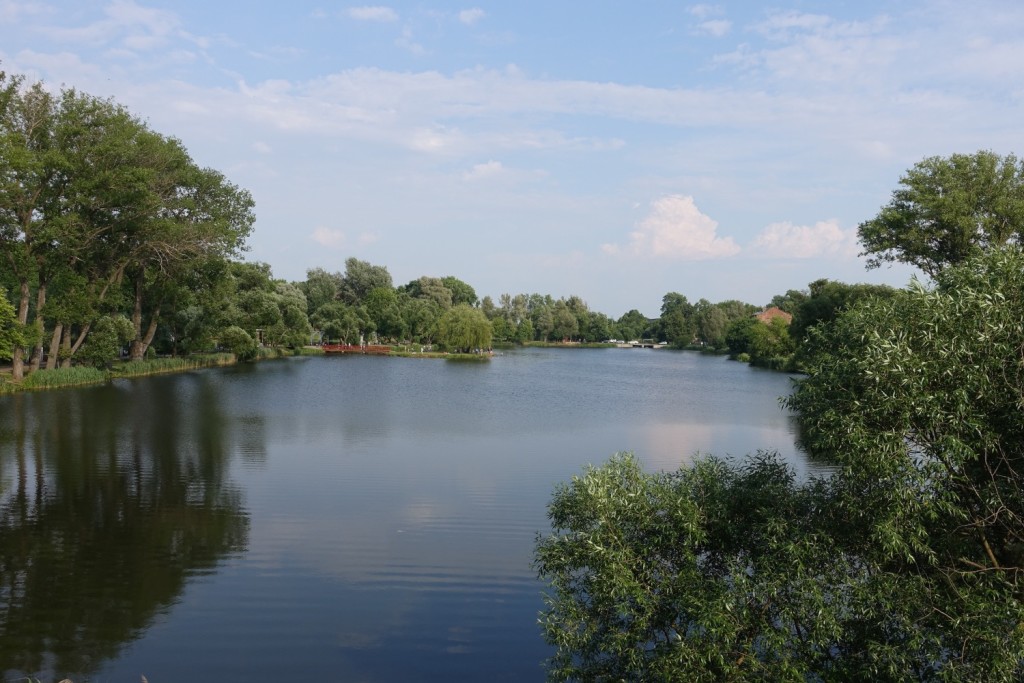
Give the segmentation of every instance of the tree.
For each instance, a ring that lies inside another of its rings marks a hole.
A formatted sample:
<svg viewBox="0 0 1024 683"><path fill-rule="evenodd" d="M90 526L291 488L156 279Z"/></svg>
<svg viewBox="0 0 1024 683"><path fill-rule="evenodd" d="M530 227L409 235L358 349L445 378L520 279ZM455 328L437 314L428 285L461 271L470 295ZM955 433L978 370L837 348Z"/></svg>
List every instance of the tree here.
<svg viewBox="0 0 1024 683"><path fill-rule="evenodd" d="M453 276L441 277L442 284L451 292L451 297L452 305L465 304L471 306L476 306L478 299L474 289L468 284Z"/></svg>
<svg viewBox="0 0 1024 683"><path fill-rule="evenodd" d="M379 335L396 339L404 336L407 329L399 307L398 295L394 289L389 287L379 287L370 291L365 298L364 304L367 312L373 322Z"/></svg>
<svg viewBox="0 0 1024 683"><path fill-rule="evenodd" d="M694 339L694 306L690 304L684 295L672 291L664 296L661 308L661 314L658 322L659 338L678 347L688 346Z"/></svg>
<svg viewBox="0 0 1024 683"><path fill-rule="evenodd" d="M380 287L393 288L392 278L385 266L375 266L365 261L351 257L346 260L346 270L341 282L339 296L342 301L351 305L357 305L362 303L364 298L373 290Z"/></svg>
<svg viewBox="0 0 1024 683"><path fill-rule="evenodd" d="M436 329L436 324L442 310L440 306L433 300L421 298L408 298L401 307L401 313L405 327L413 341L429 343Z"/></svg>
<svg viewBox="0 0 1024 683"><path fill-rule="evenodd" d="M338 340L344 343L355 343L359 341L362 334L368 330L369 320L360 314L366 312L362 309L349 306L340 301L335 301L322 305L310 318L311 324L322 333L328 341Z"/></svg>
<svg viewBox="0 0 1024 683"><path fill-rule="evenodd" d="M903 262L917 267L930 276L934 276L945 266L961 263L978 252L1024 238L1024 164L1011 154L1003 157L989 151L980 151L972 155L955 154L947 158L931 157L916 164L900 181L900 188L893 192L892 199L875 218L861 224L858 233L870 268L875 268L886 262Z"/></svg>
<svg viewBox="0 0 1024 683"><path fill-rule="evenodd" d="M446 348L460 352L467 353L477 349L485 349L491 347L492 335L492 324L481 311L465 304L461 304L446 311L437 321L437 341Z"/></svg>
<svg viewBox="0 0 1024 683"><path fill-rule="evenodd" d="M650 325L650 321L634 308L621 316L617 322L620 334L624 340L636 340L641 338Z"/></svg>
<svg viewBox="0 0 1024 683"><path fill-rule="evenodd" d="M563 340L570 340L578 335L579 331L579 325L577 317L570 308L565 300L561 299L551 308L552 322L552 334L556 339Z"/></svg>
<svg viewBox="0 0 1024 683"><path fill-rule="evenodd" d="M538 540L535 565L549 585L548 607L540 619L547 639L557 649L548 666L552 680L821 680L1010 681L1024 678L1024 359L1024 251L1011 245L938 272L933 289L917 284L888 298L865 299L808 333L814 360L787 405L799 412L806 448L838 464L832 477L802 481L770 455L761 453L741 465L705 457L672 473L645 474L632 457L621 455L557 488L549 509L553 533Z"/></svg>
<svg viewBox="0 0 1024 683"><path fill-rule="evenodd" d="M265 338L265 342L273 345L296 349L301 347L309 342L312 331L307 312L307 301L302 289L296 285L278 280L275 284L274 297L280 316L278 322L270 327Z"/></svg>
<svg viewBox="0 0 1024 683"><path fill-rule="evenodd" d="M0 288L0 359L8 359L12 357L15 348L23 344L23 339L15 310L8 300L4 291Z"/></svg>
<svg viewBox="0 0 1024 683"><path fill-rule="evenodd" d="M857 284L853 285L825 279L820 279L808 284L809 294L804 297L791 312L793 316L791 327L791 333L795 340L802 340L810 328L821 323L831 322L844 310L864 299L876 297L888 297L895 293L895 289L885 285Z"/></svg>
<svg viewBox="0 0 1024 683"><path fill-rule="evenodd" d="M752 316L747 316L732 322L728 327L725 334L725 341L730 354L734 357L744 354L750 354L752 350L751 345L752 338L758 325L762 325L762 323Z"/></svg>
<svg viewBox="0 0 1024 683"><path fill-rule="evenodd" d="M705 299L701 299L695 306L694 318L697 330L697 336L704 345L714 348L721 348L726 346L725 336L730 322L726 314L721 307L711 304Z"/></svg>
<svg viewBox="0 0 1024 683"><path fill-rule="evenodd" d="M321 306L338 298L341 287L342 277L340 273L329 273L321 268L307 269L307 279L299 285L306 296L309 313L313 313Z"/></svg>
<svg viewBox="0 0 1024 683"><path fill-rule="evenodd" d="M548 513L554 531L538 540L534 565L550 587L540 622L546 641L557 649L548 663L548 680L668 681L721 680L817 680L843 677L829 650L836 620L851 603L844 594L829 595L829 582L840 582L851 567L830 554L835 545L823 530L833 520L814 515L827 493L826 483L798 488L792 473L769 454L761 454L740 468L710 457L673 473L646 474L632 454L624 453L556 488Z"/></svg>
<svg viewBox="0 0 1024 683"><path fill-rule="evenodd" d="M776 307L794 316L797 309L808 297L807 291L789 289L784 295L775 294L767 307Z"/></svg>
<svg viewBox="0 0 1024 683"><path fill-rule="evenodd" d="M953 588L969 590L977 572L986 573L988 590L1002 590L1006 599L1024 599L1024 390L1024 325L1024 255L1016 245L977 256L939 273L933 290L917 283L889 298L854 307L830 325L814 327L809 338L815 360L788 404L801 413L806 445L815 452L827 452L866 484L866 497L887 544L935 571Z"/></svg>
<svg viewBox="0 0 1024 683"><path fill-rule="evenodd" d="M236 356L238 360L249 360L255 357L258 351L258 343L243 329L237 326L230 326L221 331L219 340L221 345Z"/></svg>
<svg viewBox="0 0 1024 683"><path fill-rule="evenodd" d="M238 252L253 223L251 196L227 182L218 172L196 166L179 141L159 135L115 103L65 89L55 96L39 83L25 87L22 79L0 74L0 258L14 282L17 311L29 348L17 346L12 355L13 377L22 378L30 352L30 371L40 368L46 334L50 335L48 367L53 367L59 354L66 364L86 340L93 323L102 316L127 309L135 331L130 354L140 359L154 338L163 315L189 298L182 283L195 280L195 274L217 272L206 267L211 258L226 259Z"/></svg>
<svg viewBox="0 0 1024 683"><path fill-rule="evenodd" d="M442 310L450 309L453 302L451 289L448 288L440 278L424 276L410 282L403 288L408 295L414 298L428 300L434 303Z"/></svg>
<svg viewBox="0 0 1024 683"><path fill-rule="evenodd" d="M93 326L92 332L82 348L80 354L82 360L97 368L104 369L109 368L114 360L118 358L120 349L134 337L134 329L130 321L122 315L101 317Z"/></svg>

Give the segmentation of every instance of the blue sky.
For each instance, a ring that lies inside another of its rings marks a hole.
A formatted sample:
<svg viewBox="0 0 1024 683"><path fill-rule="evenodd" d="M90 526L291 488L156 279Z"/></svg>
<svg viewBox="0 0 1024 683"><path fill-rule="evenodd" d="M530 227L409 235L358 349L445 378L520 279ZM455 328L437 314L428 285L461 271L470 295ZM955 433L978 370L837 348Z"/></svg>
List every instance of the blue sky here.
<svg viewBox="0 0 1024 683"><path fill-rule="evenodd" d="M480 296L525 292L580 296L594 309L616 317L632 308L655 317L667 291L717 301L735 297L755 304L819 278L904 285L914 272L905 267L866 271L855 239L856 227L886 204L902 173L924 157L987 149L1024 155L1024 4L1015 0L960 2L678 2L399 2L387 3L154 0L0 0L0 69L118 100L160 132L180 138L198 163L218 169L255 196L257 220L247 259L270 262L276 276L299 281L312 266L341 271L348 256L387 266L398 285L423 275L453 275L473 285Z"/></svg>

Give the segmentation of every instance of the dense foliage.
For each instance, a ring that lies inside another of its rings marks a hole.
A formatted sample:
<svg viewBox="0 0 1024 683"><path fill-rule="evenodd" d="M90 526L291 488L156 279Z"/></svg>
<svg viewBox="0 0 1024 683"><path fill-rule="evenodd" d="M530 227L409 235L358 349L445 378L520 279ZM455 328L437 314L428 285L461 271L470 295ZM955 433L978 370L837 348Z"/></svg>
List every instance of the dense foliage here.
<svg viewBox="0 0 1024 683"><path fill-rule="evenodd" d="M947 158L930 157L915 165L902 179L889 204L882 208L878 216L859 225L859 235L871 268L886 262L904 262L915 266L931 276L948 265L961 263L981 251L1010 242L1020 242L1024 234L1024 163L1011 154L1003 158L991 151L980 151L972 155L954 154Z"/></svg>
<svg viewBox="0 0 1024 683"><path fill-rule="evenodd" d="M669 474L644 474L634 459L623 455L558 489L549 509L554 533L537 541L538 572L550 583L549 607L542 620L547 639L558 648L549 670L552 680L1020 680L1024 670L1024 254L1014 246L978 256L938 273L934 288L918 284L883 298L867 298L809 333L813 363L788 404L801 413L807 448L836 462L840 470L828 479L797 482L791 472L766 455L740 466L708 458Z"/></svg>
<svg viewBox="0 0 1024 683"><path fill-rule="evenodd" d="M13 294L19 332L29 347L17 343L11 353L14 379L22 379L28 358L32 369L39 369L45 353L49 369L61 359L66 366L78 354L97 321L122 313L132 326L129 349L132 359L143 358L168 311L180 309L211 284L209 278L220 272L216 266L239 252L253 224L252 201L248 193L230 184L219 172L196 166L179 141L159 134L112 102L65 89L55 96L38 83L26 85L23 79L0 74L0 251L2 283Z"/></svg>

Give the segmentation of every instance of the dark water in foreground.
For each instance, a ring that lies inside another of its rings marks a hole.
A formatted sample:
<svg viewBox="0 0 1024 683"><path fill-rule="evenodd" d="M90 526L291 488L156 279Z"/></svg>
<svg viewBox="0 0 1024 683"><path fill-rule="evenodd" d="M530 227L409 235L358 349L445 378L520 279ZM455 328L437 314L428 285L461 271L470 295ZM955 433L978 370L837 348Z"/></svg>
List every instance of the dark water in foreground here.
<svg viewBox="0 0 1024 683"><path fill-rule="evenodd" d="M134 683L144 674L152 683L323 681L540 681L546 650L536 625L542 587L529 566L535 534L547 529L546 508L553 486L619 450L634 450L650 469L675 468L697 452L740 455L762 448L779 450L802 472L809 466L794 446L794 425L775 400L789 390L789 377L716 358L669 350L516 350L483 364L373 357L304 358L126 381L103 387L0 397L0 670L3 682L32 677Z"/></svg>

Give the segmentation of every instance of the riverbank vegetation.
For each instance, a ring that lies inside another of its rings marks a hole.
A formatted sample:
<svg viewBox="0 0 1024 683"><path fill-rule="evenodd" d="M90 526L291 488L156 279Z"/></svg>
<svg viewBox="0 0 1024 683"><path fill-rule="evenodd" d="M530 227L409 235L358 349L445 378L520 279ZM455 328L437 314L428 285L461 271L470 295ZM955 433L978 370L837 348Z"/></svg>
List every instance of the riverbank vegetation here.
<svg viewBox="0 0 1024 683"><path fill-rule="evenodd" d="M770 453L739 462L703 457L675 472L648 474L631 454L622 454L557 488L548 510L553 531L536 542L535 566L550 588L541 622L547 641L556 649L548 668L550 680L814 680L1015 681L1024 678L1024 250L1024 164L981 153L924 162L912 171L878 218L861 225L862 242L879 259L918 263L932 279L897 291L820 282L798 305L790 328L807 373L785 403L799 416L803 446L813 455L836 463L837 471L825 478L802 478Z"/></svg>

